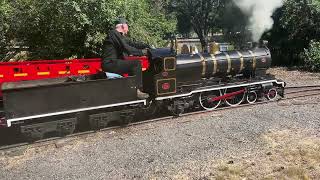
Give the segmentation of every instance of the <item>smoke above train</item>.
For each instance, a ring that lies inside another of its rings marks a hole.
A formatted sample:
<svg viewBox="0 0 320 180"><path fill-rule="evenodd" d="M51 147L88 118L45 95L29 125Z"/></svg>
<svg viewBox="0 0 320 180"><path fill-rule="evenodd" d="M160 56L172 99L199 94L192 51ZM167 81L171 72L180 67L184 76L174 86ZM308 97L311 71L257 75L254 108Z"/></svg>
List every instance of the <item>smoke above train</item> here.
<svg viewBox="0 0 320 180"><path fill-rule="evenodd" d="M258 42L263 34L265 32L269 30L273 27L274 22L271 16L275 11L275 10L279 8L283 5L284 1L282 0L233 0L234 3L240 8L243 13L249 17L249 27L252 32L252 40L256 42Z"/></svg>

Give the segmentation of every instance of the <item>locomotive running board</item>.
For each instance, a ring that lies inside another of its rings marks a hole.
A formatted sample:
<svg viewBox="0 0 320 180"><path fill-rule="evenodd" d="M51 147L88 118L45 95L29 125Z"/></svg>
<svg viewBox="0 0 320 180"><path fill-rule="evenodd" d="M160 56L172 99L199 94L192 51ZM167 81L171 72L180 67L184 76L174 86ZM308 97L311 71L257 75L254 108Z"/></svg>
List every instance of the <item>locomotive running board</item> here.
<svg viewBox="0 0 320 180"><path fill-rule="evenodd" d="M54 116L58 115L62 115L74 113L87 111L94 110L102 109L107 108L119 106L130 105L134 104L138 104L142 103L145 105L147 105L147 100L136 100L138 101L133 101L121 103L113 104L98 106L94 107L77 109L64 111L56 112L52 113L42 114L31 116L22 117L18 118L7 119L7 127L11 127L13 122L22 121L27 120L40 118Z"/></svg>
<svg viewBox="0 0 320 180"><path fill-rule="evenodd" d="M201 89L195 90L185 94L173 95L174 96L159 97L155 99L158 100L163 100L177 98L188 96L192 95L192 94L204 92L216 90L226 89L240 87L248 86L252 85L256 85L270 83L275 83L282 86L283 87L285 87L286 83L281 81L275 80L270 80L266 81L262 81L250 83L240 84L235 85L223 86L216 87L205 89Z"/></svg>

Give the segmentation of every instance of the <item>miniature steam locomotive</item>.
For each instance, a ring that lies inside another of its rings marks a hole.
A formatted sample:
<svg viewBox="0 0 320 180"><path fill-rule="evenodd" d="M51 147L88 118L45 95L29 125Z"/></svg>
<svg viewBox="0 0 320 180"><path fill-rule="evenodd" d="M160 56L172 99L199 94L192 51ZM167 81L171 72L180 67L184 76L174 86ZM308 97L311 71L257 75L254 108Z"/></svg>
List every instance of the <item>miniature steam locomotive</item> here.
<svg viewBox="0 0 320 180"><path fill-rule="evenodd" d="M2 120L7 127L18 127L24 136L34 138L41 138L46 134L54 131L62 135L73 133L79 126L89 126L95 129L103 128L115 121L122 122L126 124L131 122L132 118L138 113L140 117L155 107L162 107L172 114L177 115L196 109L213 110L221 105L236 106L244 102L251 103L264 99L273 101L278 95L283 96L285 83L266 73L267 69L271 66L271 54L267 48L260 48L244 51L230 51L214 55L205 53L181 55L177 55L169 48L149 50L147 61L148 66L143 73L143 88L151 97L147 99L137 99L135 77L130 77L115 79L102 78L95 75L88 76L87 80L79 81L70 80L70 78L55 78L40 80L13 82L7 82L2 85L3 99L3 115Z"/></svg>

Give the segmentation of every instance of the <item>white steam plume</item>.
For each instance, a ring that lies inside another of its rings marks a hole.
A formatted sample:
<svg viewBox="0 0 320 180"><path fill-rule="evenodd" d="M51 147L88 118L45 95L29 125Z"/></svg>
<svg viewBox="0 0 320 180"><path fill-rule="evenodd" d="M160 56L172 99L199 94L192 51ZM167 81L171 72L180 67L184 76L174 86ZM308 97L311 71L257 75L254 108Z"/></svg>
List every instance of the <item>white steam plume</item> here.
<svg viewBox="0 0 320 180"><path fill-rule="evenodd" d="M265 32L271 29L274 23L272 18L271 17L273 13L275 10L283 5L283 0L233 0L236 5L240 8L242 12L249 16L250 29L252 30L252 40L256 42L258 42L263 34Z"/></svg>

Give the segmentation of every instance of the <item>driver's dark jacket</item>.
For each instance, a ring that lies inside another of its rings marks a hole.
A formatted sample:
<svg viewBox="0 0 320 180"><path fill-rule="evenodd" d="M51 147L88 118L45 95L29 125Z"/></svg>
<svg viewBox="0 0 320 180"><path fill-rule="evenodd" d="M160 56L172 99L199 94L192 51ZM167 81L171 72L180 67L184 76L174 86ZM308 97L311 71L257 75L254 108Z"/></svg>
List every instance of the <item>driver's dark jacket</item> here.
<svg viewBox="0 0 320 180"><path fill-rule="evenodd" d="M103 58L104 60L109 59L122 59L124 55L144 56L143 55L143 53L141 49L144 49L150 47L146 44L142 43L133 41L126 37L122 35L122 34L115 30L111 30L110 32L109 30L108 36L106 39L104 43L103 50Z"/></svg>

